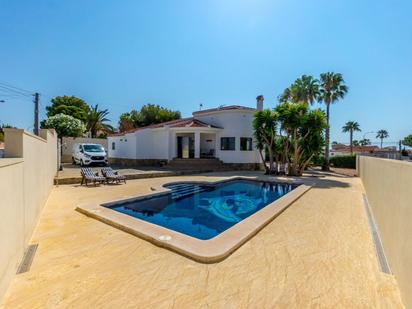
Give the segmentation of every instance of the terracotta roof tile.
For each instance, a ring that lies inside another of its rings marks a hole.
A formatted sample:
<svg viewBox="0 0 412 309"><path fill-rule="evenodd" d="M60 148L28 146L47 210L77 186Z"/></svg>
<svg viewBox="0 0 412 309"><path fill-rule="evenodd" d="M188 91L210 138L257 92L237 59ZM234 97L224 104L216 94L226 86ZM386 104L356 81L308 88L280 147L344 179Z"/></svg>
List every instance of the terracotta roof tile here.
<svg viewBox="0 0 412 309"><path fill-rule="evenodd" d="M169 121L161 123L133 129L128 131L112 134L108 136L122 136L126 134L135 132L140 130L152 128L161 128L167 126L174 128L177 127L203 127L220 128L220 127L208 124L202 121L195 119L192 117L188 118L186 118Z"/></svg>

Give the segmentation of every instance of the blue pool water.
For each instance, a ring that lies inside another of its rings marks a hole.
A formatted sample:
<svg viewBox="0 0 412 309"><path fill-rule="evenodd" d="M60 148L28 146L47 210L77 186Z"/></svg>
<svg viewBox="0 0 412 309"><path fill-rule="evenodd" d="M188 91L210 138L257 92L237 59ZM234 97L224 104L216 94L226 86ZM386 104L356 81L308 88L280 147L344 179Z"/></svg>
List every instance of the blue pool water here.
<svg viewBox="0 0 412 309"><path fill-rule="evenodd" d="M181 183L168 185L172 193L131 202L120 203L109 207L114 210L151 223L203 240L211 239L246 218L255 213L282 196L294 189L296 185L244 180L235 180L213 185L204 185Z"/></svg>

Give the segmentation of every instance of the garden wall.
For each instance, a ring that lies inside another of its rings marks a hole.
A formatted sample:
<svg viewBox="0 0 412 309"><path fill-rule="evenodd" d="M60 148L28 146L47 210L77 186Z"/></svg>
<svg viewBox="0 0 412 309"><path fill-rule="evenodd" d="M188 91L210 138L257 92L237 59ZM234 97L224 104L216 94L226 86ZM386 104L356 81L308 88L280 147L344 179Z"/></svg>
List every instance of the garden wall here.
<svg viewBox="0 0 412 309"><path fill-rule="evenodd" d="M54 131L40 130L40 137L31 134L23 130L17 129L5 129L5 158L0 159L0 300L14 276L37 223L42 209L46 202L53 185L53 180L57 170L57 136Z"/></svg>
<svg viewBox="0 0 412 309"><path fill-rule="evenodd" d="M404 302L407 308L412 308L412 163L394 160L385 159L363 156L357 156L357 173L361 178L380 236L389 265L398 282Z"/></svg>

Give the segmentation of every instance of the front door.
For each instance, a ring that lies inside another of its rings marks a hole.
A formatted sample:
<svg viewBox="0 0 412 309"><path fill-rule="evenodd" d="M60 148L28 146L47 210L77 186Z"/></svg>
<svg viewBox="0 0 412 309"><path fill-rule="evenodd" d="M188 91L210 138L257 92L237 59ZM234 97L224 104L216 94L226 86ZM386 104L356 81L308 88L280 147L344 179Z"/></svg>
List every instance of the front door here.
<svg viewBox="0 0 412 309"><path fill-rule="evenodd" d="M183 136L181 139L181 146L182 158L189 158L189 137L187 136Z"/></svg>
<svg viewBox="0 0 412 309"><path fill-rule="evenodd" d="M193 158L194 156L194 139L188 136L178 136L177 139L177 157L180 158Z"/></svg>

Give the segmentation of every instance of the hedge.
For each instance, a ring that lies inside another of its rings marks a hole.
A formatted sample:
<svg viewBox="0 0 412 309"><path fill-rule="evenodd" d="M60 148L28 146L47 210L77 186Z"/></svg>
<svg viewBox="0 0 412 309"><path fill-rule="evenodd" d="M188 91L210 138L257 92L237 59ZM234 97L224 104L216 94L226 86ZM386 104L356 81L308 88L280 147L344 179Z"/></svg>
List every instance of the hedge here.
<svg viewBox="0 0 412 309"><path fill-rule="evenodd" d="M355 169L356 167L356 156L354 155L350 155L346 156L338 156L331 158L330 159L330 165L334 167L341 168L346 168Z"/></svg>

